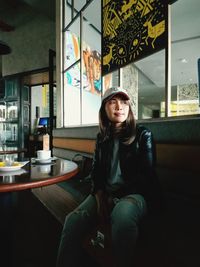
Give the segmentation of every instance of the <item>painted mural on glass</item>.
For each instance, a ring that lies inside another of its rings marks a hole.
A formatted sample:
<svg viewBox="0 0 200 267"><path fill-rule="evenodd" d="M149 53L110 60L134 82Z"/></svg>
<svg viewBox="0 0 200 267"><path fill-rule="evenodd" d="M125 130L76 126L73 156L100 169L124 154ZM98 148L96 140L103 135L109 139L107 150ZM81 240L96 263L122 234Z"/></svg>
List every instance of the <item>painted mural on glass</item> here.
<svg viewBox="0 0 200 267"><path fill-rule="evenodd" d="M101 57L98 51L94 50L87 44L83 40L83 90L96 94L100 95L101 91ZM76 87L80 89L80 64L75 64L72 68L71 65L72 65L80 60L80 41L78 37L73 33L68 30L65 34L65 50L64 48L65 56L64 67L66 71L65 75L67 80L67 84Z"/></svg>
<svg viewBox="0 0 200 267"><path fill-rule="evenodd" d="M101 92L101 57L99 52L95 50L92 50L90 46L88 46L84 41L83 44L83 89L90 92L94 94L100 94Z"/></svg>
<svg viewBox="0 0 200 267"><path fill-rule="evenodd" d="M64 69L66 69L80 59L80 38L76 36L77 35L69 31L66 31L64 34L64 40L65 38L64 45Z"/></svg>
<svg viewBox="0 0 200 267"><path fill-rule="evenodd" d="M103 62L102 73L104 75L131 62L136 61L155 52L164 48L167 42L167 1L159 0L124 0L126 1L117 0L113 1L109 0L103 0L103 19L102 30L103 34L102 45Z"/></svg>

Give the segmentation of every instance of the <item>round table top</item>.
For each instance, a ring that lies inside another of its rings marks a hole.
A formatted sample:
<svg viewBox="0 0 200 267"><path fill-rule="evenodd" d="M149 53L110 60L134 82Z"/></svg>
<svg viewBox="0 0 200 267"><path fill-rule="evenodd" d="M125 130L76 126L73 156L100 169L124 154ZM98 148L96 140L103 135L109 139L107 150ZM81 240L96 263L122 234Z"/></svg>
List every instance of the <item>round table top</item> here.
<svg viewBox="0 0 200 267"><path fill-rule="evenodd" d="M71 161L62 159L51 160L51 163L47 164L32 163L29 161L26 165L21 168L17 170L8 171L0 170L0 192L9 192L22 190L39 187L45 186L61 182L71 178L78 173L78 168L77 164Z"/></svg>

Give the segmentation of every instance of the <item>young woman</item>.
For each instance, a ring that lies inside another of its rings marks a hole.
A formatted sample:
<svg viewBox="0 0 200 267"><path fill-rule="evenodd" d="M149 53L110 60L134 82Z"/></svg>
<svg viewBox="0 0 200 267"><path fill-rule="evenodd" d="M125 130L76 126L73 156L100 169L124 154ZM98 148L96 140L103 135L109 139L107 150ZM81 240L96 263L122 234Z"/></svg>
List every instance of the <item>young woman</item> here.
<svg viewBox="0 0 200 267"><path fill-rule="evenodd" d="M82 242L87 234L94 226L99 221L104 222L110 220L113 251L116 261L116 266L123 267L133 266L134 260L134 250L138 236L138 227L141 220L147 212L152 209L153 205L158 198L158 189L155 170L155 154L152 133L147 129L141 126L136 126L136 122L130 104L130 99L128 94L125 90L118 87L112 87L106 91L102 99L102 104L99 113L100 132L97 136L96 146L94 155L92 173L91 171L92 187L91 193L86 199L78 208L67 216L65 222L63 230L58 254L57 267L77 267L81 266Z"/></svg>

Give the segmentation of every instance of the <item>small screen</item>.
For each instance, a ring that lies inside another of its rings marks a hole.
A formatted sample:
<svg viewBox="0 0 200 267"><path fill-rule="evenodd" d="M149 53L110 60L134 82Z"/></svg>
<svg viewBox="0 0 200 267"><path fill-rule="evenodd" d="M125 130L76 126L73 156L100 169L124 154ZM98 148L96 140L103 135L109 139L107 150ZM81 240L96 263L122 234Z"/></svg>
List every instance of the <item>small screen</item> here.
<svg viewBox="0 0 200 267"><path fill-rule="evenodd" d="M39 121L38 125L41 126L48 126L48 124L49 118L45 117L41 117L39 120Z"/></svg>

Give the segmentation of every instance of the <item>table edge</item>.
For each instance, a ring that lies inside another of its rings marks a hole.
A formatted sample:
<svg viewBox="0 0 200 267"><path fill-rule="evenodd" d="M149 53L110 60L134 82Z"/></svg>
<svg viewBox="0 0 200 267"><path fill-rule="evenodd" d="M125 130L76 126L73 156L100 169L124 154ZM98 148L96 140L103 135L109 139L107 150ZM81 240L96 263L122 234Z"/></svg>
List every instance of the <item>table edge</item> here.
<svg viewBox="0 0 200 267"><path fill-rule="evenodd" d="M41 180L37 181L24 183L20 184L15 183L11 184L1 184L0 187L0 193L7 192L11 192L24 190L29 189L37 188L54 184L67 180L76 175L79 172L78 167L69 173L54 177L49 179L47 177L45 180Z"/></svg>

